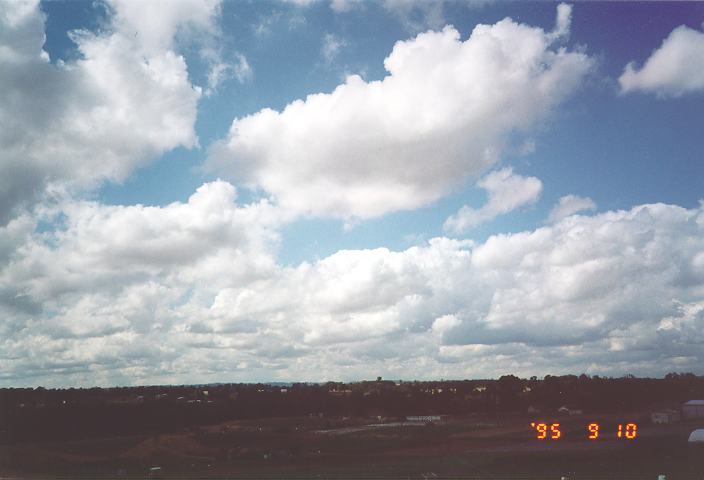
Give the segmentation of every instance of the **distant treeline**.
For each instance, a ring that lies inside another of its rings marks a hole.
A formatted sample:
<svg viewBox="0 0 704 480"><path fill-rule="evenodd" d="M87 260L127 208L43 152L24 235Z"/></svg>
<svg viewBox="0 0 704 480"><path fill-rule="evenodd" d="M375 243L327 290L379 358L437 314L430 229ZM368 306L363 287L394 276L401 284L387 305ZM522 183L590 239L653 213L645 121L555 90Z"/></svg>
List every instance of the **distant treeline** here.
<svg viewBox="0 0 704 480"><path fill-rule="evenodd" d="M0 442L7 443L35 440L51 440L120 435L167 433L237 419L312 415L324 417L378 417L394 418L409 415L448 414L453 415L478 414L496 415L514 412L554 412L562 406L591 413L632 412L655 408L676 407L689 399L704 398L704 378L690 373L670 373L664 379L636 378L630 375L619 378L580 375L552 376L524 379L509 375L493 380L432 381L397 382L381 380L350 383L330 382L322 384L298 383L290 385L272 384L222 384L202 386L145 386L141 387L70 389L20 388L0 389Z"/></svg>

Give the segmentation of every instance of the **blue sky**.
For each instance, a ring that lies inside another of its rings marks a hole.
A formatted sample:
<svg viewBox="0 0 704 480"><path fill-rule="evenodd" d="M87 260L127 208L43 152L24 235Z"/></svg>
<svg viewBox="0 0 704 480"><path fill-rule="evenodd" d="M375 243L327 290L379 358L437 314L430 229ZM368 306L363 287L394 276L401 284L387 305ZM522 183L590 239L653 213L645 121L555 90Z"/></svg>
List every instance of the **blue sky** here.
<svg viewBox="0 0 704 480"><path fill-rule="evenodd" d="M0 298L5 366L0 368L0 385L76 385L223 381L357 379L382 375L395 378L459 378L514 374L582 373L659 375L684 369L704 375L704 212L703 208L704 10L703 3L602 3L303 0L280 2L112 2L2 3L0 64L0 147Z"/></svg>

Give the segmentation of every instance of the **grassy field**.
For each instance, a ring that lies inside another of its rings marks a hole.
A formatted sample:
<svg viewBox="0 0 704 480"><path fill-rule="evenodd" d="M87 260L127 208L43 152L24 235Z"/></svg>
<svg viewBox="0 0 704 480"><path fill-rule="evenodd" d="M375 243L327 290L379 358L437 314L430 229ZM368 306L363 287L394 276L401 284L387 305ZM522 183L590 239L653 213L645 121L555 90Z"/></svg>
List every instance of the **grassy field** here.
<svg viewBox="0 0 704 480"><path fill-rule="evenodd" d="M367 419L334 419L306 417L235 421L171 434L110 438L95 438L68 442L26 443L0 446L0 477L58 475L78 476L82 475L118 478L146 478L150 467L161 466L161 477L229 477L263 475L278 477L362 477L425 478L456 476L469 478L479 475L533 478L657 478L657 474L666 474L668 479L704 478L704 451L687 444L688 432L703 425L694 423L656 426L640 422L638 438L631 440L615 438L615 425L620 419L612 417L572 417L560 419L562 437L558 440L537 440L529 425L531 419L516 416L498 419L475 417L455 418L438 425L414 425L397 422L386 424ZM596 441L587 441L585 425L596 420L603 426L602 437Z"/></svg>

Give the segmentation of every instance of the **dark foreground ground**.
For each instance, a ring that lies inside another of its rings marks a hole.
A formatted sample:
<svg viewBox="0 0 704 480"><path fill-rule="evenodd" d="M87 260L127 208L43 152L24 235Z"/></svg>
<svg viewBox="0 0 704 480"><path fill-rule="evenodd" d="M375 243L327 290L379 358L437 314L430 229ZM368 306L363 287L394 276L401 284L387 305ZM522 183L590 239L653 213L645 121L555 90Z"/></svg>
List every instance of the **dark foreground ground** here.
<svg viewBox="0 0 704 480"><path fill-rule="evenodd" d="M41 442L22 442L0 445L0 478L212 478L440 478L444 477L485 478L639 478L656 480L659 474L666 474L668 479L704 479L704 449L686 443L692 429L704 427L704 421L686 422L663 426L652 425L644 418L621 419L614 416L575 416L556 419L530 419L523 415L494 418L478 416L449 418L446 423L430 425L363 419L305 417L241 420L165 434ZM562 436L559 440L537 440L529 425L532 420L560 421ZM631 440L615 437L616 423L638 422L638 437ZM597 420L602 426L600 439L587 441L586 424Z"/></svg>

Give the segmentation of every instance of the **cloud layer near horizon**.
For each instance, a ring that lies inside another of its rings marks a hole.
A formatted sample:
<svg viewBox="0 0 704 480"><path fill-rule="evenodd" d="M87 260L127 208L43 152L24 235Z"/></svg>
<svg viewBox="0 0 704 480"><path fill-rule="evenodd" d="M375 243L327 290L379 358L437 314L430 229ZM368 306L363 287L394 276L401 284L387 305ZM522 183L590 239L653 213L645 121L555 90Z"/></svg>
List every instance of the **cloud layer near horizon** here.
<svg viewBox="0 0 704 480"><path fill-rule="evenodd" d="M0 275L3 316L0 381L5 384L98 383L150 382L261 378L318 380L375 376L418 378L581 371L598 372L664 373L674 366L690 370L704 363L704 207L691 210L659 203L589 216L572 216L537 230L489 237L484 243L440 238L400 252L386 249L340 251L313 263L284 268L276 263L276 212L267 202L237 207L234 188L223 181L202 186L188 202L161 207L109 207L89 202L73 202L62 209L65 227L55 233L34 233L18 219L0 231L0 246L18 244Z"/></svg>

